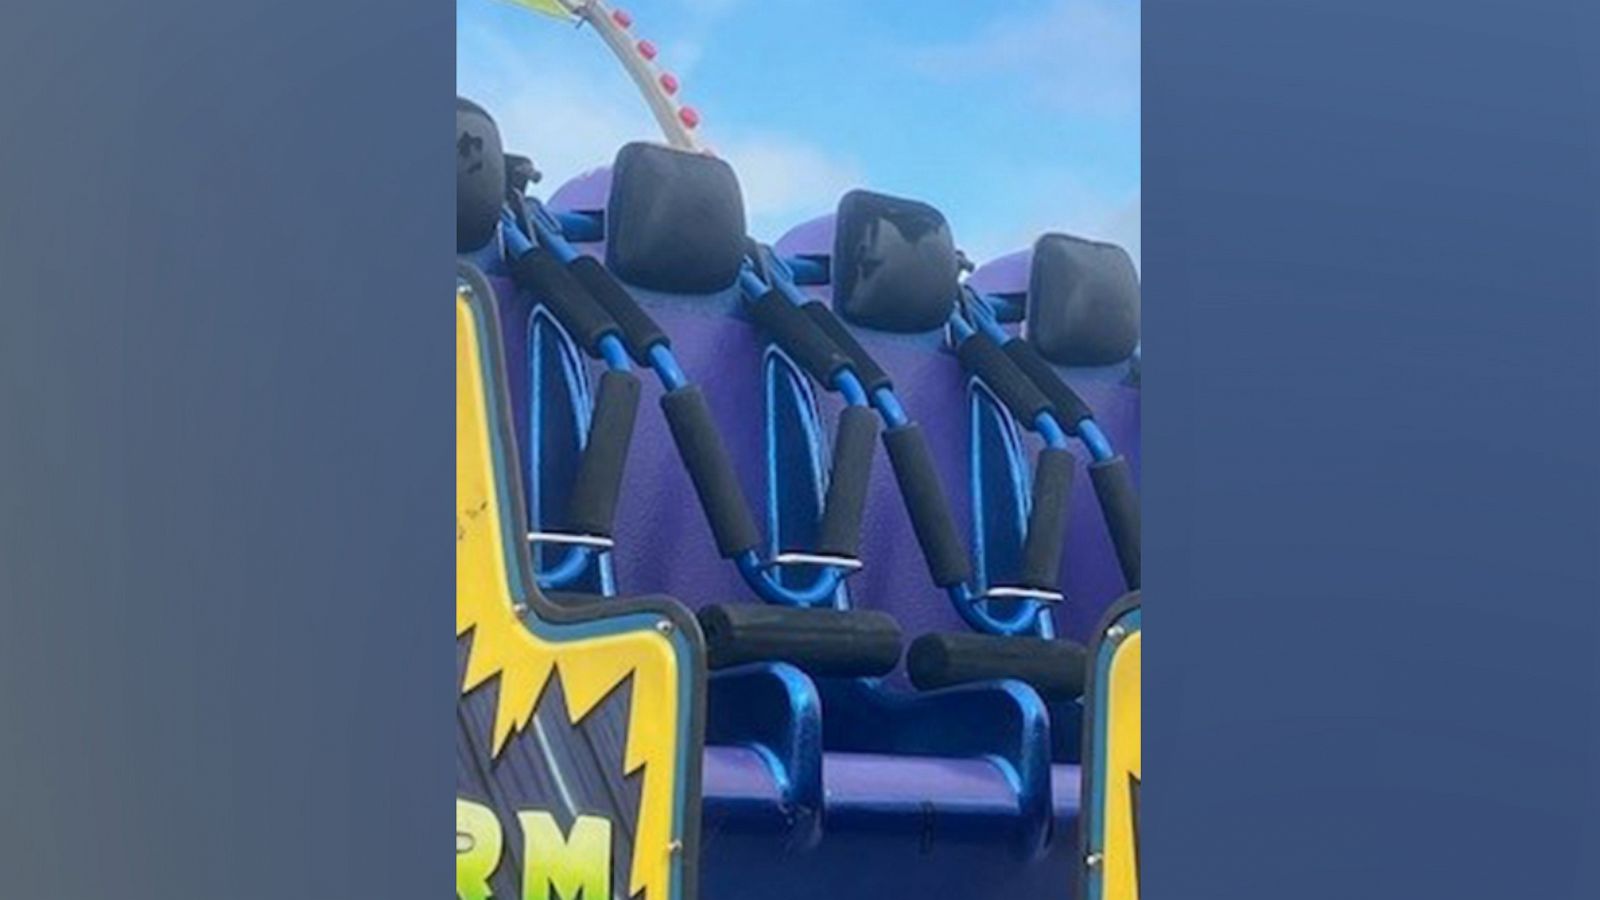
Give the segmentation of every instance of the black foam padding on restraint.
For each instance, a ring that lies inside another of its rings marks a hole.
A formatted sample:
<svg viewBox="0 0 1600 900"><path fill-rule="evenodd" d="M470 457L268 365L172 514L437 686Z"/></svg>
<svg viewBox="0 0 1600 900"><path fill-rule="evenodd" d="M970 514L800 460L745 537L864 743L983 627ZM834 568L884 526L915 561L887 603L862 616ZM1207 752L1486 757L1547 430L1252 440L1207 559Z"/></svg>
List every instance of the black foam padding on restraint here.
<svg viewBox="0 0 1600 900"><path fill-rule="evenodd" d="M605 336L620 334L619 326L607 311L552 253L540 248L534 248L512 261L510 268L514 282L549 309L578 345L595 358L601 358L600 343Z"/></svg>
<svg viewBox="0 0 1600 900"><path fill-rule="evenodd" d="M925 634L913 641L907 655L907 671L913 684L920 690L933 690L967 683L1015 678L1032 686L1047 700L1068 700L1082 695L1086 681L1088 654L1083 645L1060 639L956 633L944 634Z"/></svg>
<svg viewBox="0 0 1600 900"><path fill-rule="evenodd" d="M633 434L641 388L639 378L631 372L608 370L601 375L586 442L567 503L567 528L575 533L611 537L622 479Z"/></svg>
<svg viewBox="0 0 1600 900"><path fill-rule="evenodd" d="M1098 366L1127 360L1139 342L1141 305L1139 277L1127 252L1117 245L1057 234L1047 234L1039 238L1033 249L1026 318L1026 334L1046 359L1063 366Z"/></svg>
<svg viewBox="0 0 1600 900"><path fill-rule="evenodd" d="M1003 345L1002 350L1050 401L1064 430L1071 435L1077 435L1079 422L1093 417L1092 410L1026 339L1014 338Z"/></svg>
<svg viewBox="0 0 1600 900"><path fill-rule="evenodd" d="M967 581L971 574L971 564L937 473L925 436L918 425L911 423L883 431L883 440L908 514L934 583L942 587L948 587Z"/></svg>
<svg viewBox="0 0 1600 900"><path fill-rule="evenodd" d="M851 367L869 395L880 389L892 387L892 380L826 304L820 301L809 301L800 308L807 314L850 361Z"/></svg>
<svg viewBox="0 0 1600 900"><path fill-rule="evenodd" d="M457 214L457 253L466 253L482 247L494 236L506 192L506 168L501 138L493 119L481 106L458 96L456 114L456 143L458 168L456 190Z"/></svg>
<svg viewBox="0 0 1600 900"><path fill-rule="evenodd" d="M894 618L878 611L788 607L766 604L740 603L702 607L698 614L706 644L708 666L713 669L755 662L788 662L818 677L873 677L885 675L897 665L902 651L902 633Z"/></svg>
<svg viewBox="0 0 1600 900"><path fill-rule="evenodd" d="M734 285L745 257L746 223L740 187L729 163L705 154L638 142L623 146L614 160L607 215L607 267L628 283L659 291L688 294L710 294Z"/></svg>
<svg viewBox="0 0 1600 900"><path fill-rule="evenodd" d="M1019 580L1024 586L1053 591L1060 582L1060 568L1066 542L1067 512L1073 480L1075 459L1069 450L1047 447L1040 452L1035 467L1027 531L1023 546Z"/></svg>
<svg viewBox="0 0 1600 900"><path fill-rule="evenodd" d="M821 385L830 386L837 372L849 367L849 361L812 319L803 313L778 290L772 289L756 299L750 306L751 316L767 333L776 344Z"/></svg>
<svg viewBox="0 0 1600 900"><path fill-rule="evenodd" d="M818 534L817 552L826 555L854 558L858 553L864 507L879 426L877 415L868 407L846 406L839 415L828 482Z"/></svg>
<svg viewBox="0 0 1600 900"><path fill-rule="evenodd" d="M566 265L570 273L610 315L620 330L621 338L630 355L641 366L650 366L650 349L657 345L671 347L670 339L649 314L640 307L631 294L598 260L581 254Z"/></svg>
<svg viewBox="0 0 1600 900"><path fill-rule="evenodd" d="M690 385L664 393L661 398L661 405L680 456L688 471L708 520L722 558L732 558L759 545L761 538L741 488L728 451L722 440L704 396L697 387Z"/></svg>
<svg viewBox="0 0 1600 900"><path fill-rule="evenodd" d="M946 218L936 208L918 201L855 189L842 197L837 209L834 251L831 259L834 307L844 319L859 326L897 333L921 333L939 328L947 321L959 293L959 265L953 238Z"/></svg>
<svg viewBox="0 0 1600 900"><path fill-rule="evenodd" d="M1110 534L1127 587L1131 590L1140 589L1141 543L1140 505L1128 462L1124 457L1116 456L1109 460L1090 464L1089 469L1099 504Z"/></svg>
<svg viewBox="0 0 1600 900"><path fill-rule="evenodd" d="M1052 411L1052 406L1047 398L999 346L994 340L981 333L976 333L962 341L957 350L958 358L966 371L977 376L995 395L1003 406L1017 419L1024 424L1032 423L1041 412Z"/></svg>

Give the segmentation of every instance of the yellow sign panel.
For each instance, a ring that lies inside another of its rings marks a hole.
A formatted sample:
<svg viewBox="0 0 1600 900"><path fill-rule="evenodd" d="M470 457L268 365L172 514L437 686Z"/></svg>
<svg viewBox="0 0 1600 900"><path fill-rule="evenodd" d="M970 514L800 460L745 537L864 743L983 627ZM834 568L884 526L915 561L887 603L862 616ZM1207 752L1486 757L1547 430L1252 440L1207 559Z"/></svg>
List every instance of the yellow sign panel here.
<svg viewBox="0 0 1600 900"><path fill-rule="evenodd" d="M1140 875L1139 811L1142 774L1142 612L1137 594L1120 602L1109 617L1110 622L1096 646L1090 691L1088 743L1084 767L1084 804L1080 822L1084 844L1084 897L1088 900L1138 900Z"/></svg>
<svg viewBox="0 0 1600 900"><path fill-rule="evenodd" d="M478 275L458 288L456 305L457 409L456 537L457 569L456 635L464 654L457 725L465 733L458 773L457 832L457 896L463 900L505 896L536 897L566 895L582 886L616 883L628 895L660 900L688 896L692 888L691 850L696 833L703 649L691 615L660 603L613 603L581 615L549 604L537 590L523 541L522 512L496 326L497 313L487 283ZM593 748L594 735L579 732L601 707L612 709L627 726L613 759ZM578 788L597 779L636 777L643 777L637 810L612 808L610 794L582 795ZM626 859L613 855L612 829L633 822ZM558 692L562 703L545 705ZM550 786L529 792L527 784ZM525 871L511 872L520 859Z"/></svg>

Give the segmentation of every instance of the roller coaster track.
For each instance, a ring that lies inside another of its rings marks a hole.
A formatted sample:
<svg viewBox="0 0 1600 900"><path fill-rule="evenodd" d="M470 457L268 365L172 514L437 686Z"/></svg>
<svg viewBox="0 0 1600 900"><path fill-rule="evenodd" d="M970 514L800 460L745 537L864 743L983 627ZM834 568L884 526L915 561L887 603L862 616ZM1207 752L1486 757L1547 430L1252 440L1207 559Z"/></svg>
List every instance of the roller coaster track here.
<svg viewBox="0 0 1600 900"><path fill-rule="evenodd" d="M627 72L644 99L669 145L681 149L699 152L706 151L696 132L700 123L699 112L679 100L680 84L676 76L660 67L656 60L659 52L654 43L633 34L633 18L626 10L612 6L602 0L510 0L515 3L552 15L576 19L589 25L602 39Z"/></svg>

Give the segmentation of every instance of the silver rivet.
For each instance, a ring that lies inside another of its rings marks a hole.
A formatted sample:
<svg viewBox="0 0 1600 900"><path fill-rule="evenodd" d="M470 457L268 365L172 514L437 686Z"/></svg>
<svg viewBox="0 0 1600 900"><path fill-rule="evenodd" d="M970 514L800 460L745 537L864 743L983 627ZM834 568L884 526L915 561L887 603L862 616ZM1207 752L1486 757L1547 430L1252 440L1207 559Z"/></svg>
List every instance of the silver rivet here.
<svg viewBox="0 0 1600 900"><path fill-rule="evenodd" d="M1099 868L1103 862L1103 856L1099 853L1090 853L1087 857L1085 861L1088 868Z"/></svg>
<svg viewBox="0 0 1600 900"><path fill-rule="evenodd" d="M514 614L520 617L526 615L528 611L528 605L521 603L517 603L513 605Z"/></svg>
<svg viewBox="0 0 1600 900"><path fill-rule="evenodd" d="M656 623L656 630L663 635L668 635L672 633L674 629L672 622L668 620L661 620Z"/></svg>
<svg viewBox="0 0 1600 900"><path fill-rule="evenodd" d="M1113 641L1119 641L1126 637L1128 632L1124 626L1120 625L1114 625L1107 630L1107 638Z"/></svg>
<svg viewBox="0 0 1600 900"><path fill-rule="evenodd" d="M673 855L681 853L683 849L683 842L678 839L673 839L667 846L668 853Z"/></svg>

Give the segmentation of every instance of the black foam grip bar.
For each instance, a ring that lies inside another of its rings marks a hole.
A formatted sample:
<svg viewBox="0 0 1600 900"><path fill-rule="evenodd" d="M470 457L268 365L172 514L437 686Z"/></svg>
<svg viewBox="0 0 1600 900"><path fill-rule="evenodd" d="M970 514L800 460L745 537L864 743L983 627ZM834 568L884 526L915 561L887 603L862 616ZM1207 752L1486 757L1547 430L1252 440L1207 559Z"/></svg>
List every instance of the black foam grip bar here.
<svg viewBox="0 0 1600 900"><path fill-rule="evenodd" d="M712 530L722 558L732 558L759 545L761 537L744 496L731 460L703 395L696 386L689 385L662 394L661 404L680 456L688 471Z"/></svg>
<svg viewBox="0 0 1600 900"><path fill-rule="evenodd" d="M878 431L878 417L869 407L847 406L840 413L834 444L828 485L818 534L817 553L855 558L859 547L862 518Z"/></svg>
<svg viewBox="0 0 1600 900"><path fill-rule="evenodd" d="M1140 505L1130 468L1124 457L1116 456L1109 460L1091 464L1089 469L1099 503L1111 537L1126 584L1130 590L1140 589L1141 541Z"/></svg>
<svg viewBox="0 0 1600 900"><path fill-rule="evenodd" d="M650 349L657 345L671 346L670 339L649 314L640 307L631 294L598 260L588 256L579 256L567 264L568 270L590 293L610 315L619 327L622 341L629 353L640 366L648 366Z"/></svg>
<svg viewBox="0 0 1600 900"><path fill-rule="evenodd" d="M548 251L536 248L515 259L511 265L511 274L518 286L528 291L548 308L578 344L593 357L600 358L599 342L607 335L619 333L619 327L613 318L582 284Z"/></svg>
<svg viewBox="0 0 1600 900"><path fill-rule="evenodd" d="M971 574L971 564L938 476L928 444L919 426L911 423L883 431L883 442L893 468L902 498L933 581L941 587L949 587L967 581Z"/></svg>
<svg viewBox="0 0 1600 900"><path fill-rule="evenodd" d="M1088 655L1084 647L1074 642L1056 639L954 633L922 635L913 642L907 654L907 669L911 682L921 690L932 690L962 684L1008 678L1020 680L1034 687L1046 700L1068 700L1082 695L1086 680Z"/></svg>
<svg viewBox="0 0 1600 900"><path fill-rule="evenodd" d="M977 377L995 394L999 401L1013 416L1026 425L1033 422L1041 412L1053 410L1050 401L1011 360L994 340L979 332L962 341L956 352L964 369Z"/></svg>
<svg viewBox="0 0 1600 900"><path fill-rule="evenodd" d="M610 537L624 470L634 429L641 388L639 378L631 372L607 370L600 379L586 442L567 504L567 527L576 533Z"/></svg>
<svg viewBox="0 0 1600 900"><path fill-rule="evenodd" d="M1012 361L1049 400L1054 408L1061 425L1070 435L1077 435L1077 426L1082 420L1092 418L1092 411L1082 398L1061 378L1050 363L1043 358L1029 341L1018 337L1004 343L1003 350Z"/></svg>
<svg viewBox="0 0 1600 900"><path fill-rule="evenodd" d="M1020 579L1022 585L1052 591L1060 582L1060 567L1065 548L1068 504L1073 480L1075 459L1071 452L1062 448L1045 448L1040 452L1035 466L1031 505L1022 552Z"/></svg>
<svg viewBox="0 0 1600 900"><path fill-rule="evenodd" d="M851 333L849 329L826 304L820 301L809 301L800 308L817 324L820 329L849 360L856 375L869 395L882 388L892 388L892 380Z"/></svg>
<svg viewBox="0 0 1600 900"><path fill-rule="evenodd" d="M803 369L822 385L830 387L837 372L848 367L850 362L810 317L804 314L780 292L775 289L769 291L750 304L751 316L785 352Z"/></svg>
<svg viewBox="0 0 1600 900"><path fill-rule="evenodd" d="M741 603L703 607L698 614L706 642L708 667L714 669L754 662L788 662L817 677L873 677L888 674L898 663L902 648L902 634L896 621L886 614L874 611L784 607L768 604Z"/></svg>

